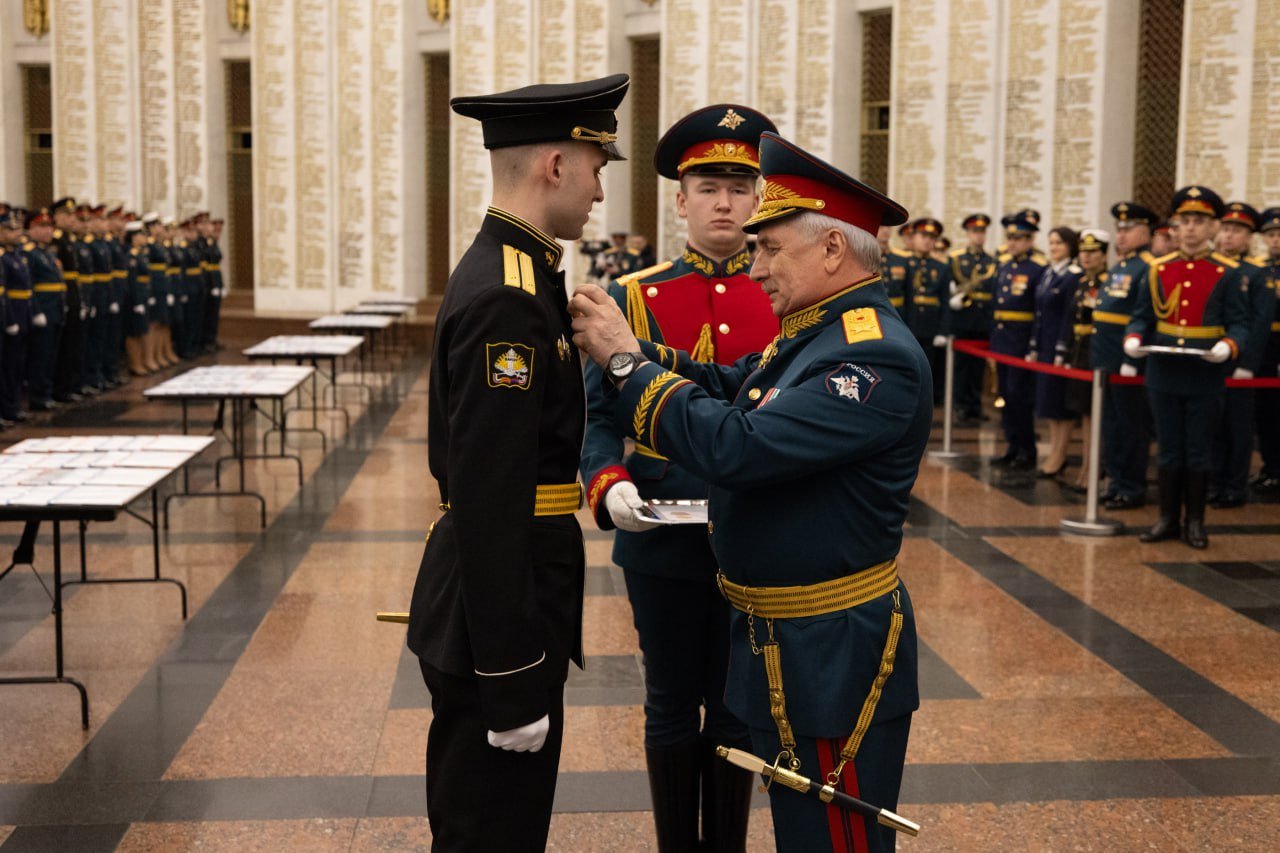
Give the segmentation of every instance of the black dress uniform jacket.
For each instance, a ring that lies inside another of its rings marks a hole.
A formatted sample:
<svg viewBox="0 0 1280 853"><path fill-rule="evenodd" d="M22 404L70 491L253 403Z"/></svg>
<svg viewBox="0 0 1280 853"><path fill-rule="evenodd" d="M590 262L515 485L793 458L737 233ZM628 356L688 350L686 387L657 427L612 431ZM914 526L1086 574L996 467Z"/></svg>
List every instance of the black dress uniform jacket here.
<svg viewBox="0 0 1280 853"><path fill-rule="evenodd" d="M581 531L573 514L535 517L536 486L575 483L584 429L585 397L579 352L574 346L558 243L511 214L490 207L478 235L451 275L439 314L430 379L429 418L429 466L448 509L429 536L412 599L408 636L408 647L431 666L447 673L477 680L484 721L490 730L503 731L530 723L547 714L549 689L564 682L570 659L582 666L581 624L584 566Z"/></svg>

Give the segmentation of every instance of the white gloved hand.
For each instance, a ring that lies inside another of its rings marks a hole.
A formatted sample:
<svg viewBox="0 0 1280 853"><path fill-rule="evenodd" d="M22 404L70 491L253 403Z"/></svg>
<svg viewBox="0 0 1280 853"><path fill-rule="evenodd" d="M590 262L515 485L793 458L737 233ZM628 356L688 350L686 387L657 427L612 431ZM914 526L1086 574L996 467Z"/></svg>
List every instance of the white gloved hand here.
<svg viewBox="0 0 1280 853"><path fill-rule="evenodd" d="M184 305L185 304L189 301L189 296L185 295L181 297L181 301Z"/></svg>
<svg viewBox="0 0 1280 853"><path fill-rule="evenodd" d="M549 730L549 716L544 715L541 719L521 727L501 732L488 731L487 736L489 744L493 747L509 751L524 752L538 752L543 746Z"/></svg>
<svg viewBox="0 0 1280 853"><path fill-rule="evenodd" d="M1242 367L1237 367L1232 374L1232 378L1238 380L1246 380L1254 378L1254 372Z"/></svg>
<svg viewBox="0 0 1280 853"><path fill-rule="evenodd" d="M33 316L32 321L34 326L42 328L48 326L48 321L47 316L43 313L38 313Z"/></svg>
<svg viewBox="0 0 1280 853"><path fill-rule="evenodd" d="M1136 366L1129 364L1122 364L1120 368L1119 375L1126 377L1135 377L1139 374Z"/></svg>
<svg viewBox="0 0 1280 853"><path fill-rule="evenodd" d="M644 532L660 526L659 523L641 518L636 513L643 505L643 499L639 496L637 487L631 481L620 481L609 489L605 497L605 505L610 517L617 528L630 532Z"/></svg>
<svg viewBox="0 0 1280 853"><path fill-rule="evenodd" d="M1053 363L1055 367L1060 367L1064 366L1065 362L1065 358L1060 355L1055 355Z"/></svg>
<svg viewBox="0 0 1280 853"><path fill-rule="evenodd" d="M1205 360L1215 364L1220 364L1226 362L1231 356L1231 348L1229 344L1221 340L1214 344L1210 350L1204 352L1201 357Z"/></svg>
<svg viewBox="0 0 1280 853"><path fill-rule="evenodd" d="M80 312L80 317L82 321L87 319L89 316L89 309L86 307L81 307Z"/></svg>
<svg viewBox="0 0 1280 853"><path fill-rule="evenodd" d="M154 306L156 303L156 297L149 297L147 300L147 306Z"/></svg>
<svg viewBox="0 0 1280 853"><path fill-rule="evenodd" d="M146 306L142 304L137 304L132 307L133 312L139 315L144 316L146 315Z"/></svg>
<svg viewBox="0 0 1280 853"><path fill-rule="evenodd" d="M223 295L220 288L213 288L210 292L211 297L219 298Z"/></svg>
<svg viewBox="0 0 1280 853"><path fill-rule="evenodd" d="M12 324L5 327L4 330L6 334L11 336L15 336L20 332L20 328L19 324Z"/></svg>
<svg viewBox="0 0 1280 853"><path fill-rule="evenodd" d="M1140 349L1142 345L1140 338L1134 336L1125 338L1123 345L1123 352L1129 357L1135 359L1144 358L1148 355Z"/></svg>
<svg viewBox="0 0 1280 853"><path fill-rule="evenodd" d="M942 348L946 346L947 340L947 336L939 334L934 336L932 343L935 348Z"/></svg>
<svg viewBox="0 0 1280 853"><path fill-rule="evenodd" d="M964 310L964 295L959 293L958 293L951 296L948 303L951 310L956 311Z"/></svg>
<svg viewBox="0 0 1280 853"><path fill-rule="evenodd" d="M115 302L111 302L108 311L112 314L118 314L120 310L119 304Z"/></svg>
<svg viewBox="0 0 1280 853"><path fill-rule="evenodd" d="M97 310L95 306L89 308L89 318L97 318Z"/></svg>
<svg viewBox="0 0 1280 853"><path fill-rule="evenodd" d="M176 301L173 294L166 294L166 301L168 306L174 306Z"/></svg>

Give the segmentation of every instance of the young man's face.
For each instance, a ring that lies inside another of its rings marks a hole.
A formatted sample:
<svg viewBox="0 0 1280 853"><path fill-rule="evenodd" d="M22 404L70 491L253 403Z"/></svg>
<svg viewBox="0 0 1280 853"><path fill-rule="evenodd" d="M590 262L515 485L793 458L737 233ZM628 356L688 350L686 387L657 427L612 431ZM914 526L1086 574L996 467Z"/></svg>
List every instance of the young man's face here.
<svg viewBox="0 0 1280 853"><path fill-rule="evenodd" d="M920 230L913 233L912 238L914 242L914 247L916 251L922 254L929 254L933 252L937 244L937 236L931 232Z"/></svg>
<svg viewBox="0 0 1280 853"><path fill-rule="evenodd" d="M751 175L703 175L695 173L682 177L676 196L676 211L679 216L687 220L689 241L696 249L727 257L742 248L747 238L741 227L757 208L756 179Z"/></svg>
<svg viewBox="0 0 1280 853"><path fill-rule="evenodd" d="M1223 222L1220 227L1217 239L1218 249L1231 255L1247 253L1253 233L1248 227L1235 222Z"/></svg>
<svg viewBox="0 0 1280 853"><path fill-rule="evenodd" d="M1264 232L1263 237L1268 249L1269 256L1274 257L1280 256L1280 228L1274 228Z"/></svg>
<svg viewBox="0 0 1280 853"><path fill-rule="evenodd" d="M553 199L550 219L555 232L552 236L567 240L576 240L580 238L595 203L604 201L604 196L600 173L608 161L604 151L597 145L579 142L564 147L560 165L561 180Z"/></svg>
<svg viewBox="0 0 1280 853"><path fill-rule="evenodd" d="M1014 255L1019 255L1028 252L1031 248L1033 239L1031 234L1024 232L1015 232L1007 234L1006 241L1006 245L1008 252Z"/></svg>
<svg viewBox="0 0 1280 853"><path fill-rule="evenodd" d="M966 233L969 245L974 248L983 248L986 242L987 230L984 228L967 228Z"/></svg>
<svg viewBox="0 0 1280 853"><path fill-rule="evenodd" d="M1217 232L1219 221L1202 213L1185 213L1180 215L1177 230L1177 241L1181 250L1189 254L1194 254L1206 249Z"/></svg>

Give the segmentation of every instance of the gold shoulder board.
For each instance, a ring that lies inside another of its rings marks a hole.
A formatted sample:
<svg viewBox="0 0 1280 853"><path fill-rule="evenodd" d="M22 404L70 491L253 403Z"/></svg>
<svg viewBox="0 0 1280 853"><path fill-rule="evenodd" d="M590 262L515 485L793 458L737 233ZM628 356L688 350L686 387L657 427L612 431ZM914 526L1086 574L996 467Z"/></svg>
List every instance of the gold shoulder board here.
<svg viewBox="0 0 1280 853"><path fill-rule="evenodd" d="M1227 266L1233 269L1238 268L1239 264L1238 262L1218 252L1214 252L1211 256L1214 260Z"/></svg>
<svg viewBox="0 0 1280 853"><path fill-rule="evenodd" d="M504 286L519 288L532 295L536 293L536 279L531 256L509 245L503 244L504 266Z"/></svg>

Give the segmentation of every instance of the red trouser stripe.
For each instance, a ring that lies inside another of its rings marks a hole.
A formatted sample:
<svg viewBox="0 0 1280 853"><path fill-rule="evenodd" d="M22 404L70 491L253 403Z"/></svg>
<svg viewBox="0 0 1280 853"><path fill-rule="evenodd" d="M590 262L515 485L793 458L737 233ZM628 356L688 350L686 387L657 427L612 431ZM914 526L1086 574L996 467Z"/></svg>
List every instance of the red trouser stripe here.
<svg viewBox="0 0 1280 853"><path fill-rule="evenodd" d="M829 803L826 808L830 836L834 853L867 853L868 845L864 819L855 813ZM843 741L831 739L817 739L816 748L823 782L839 762ZM856 771L853 761L845 765L837 790L855 797L860 797Z"/></svg>

